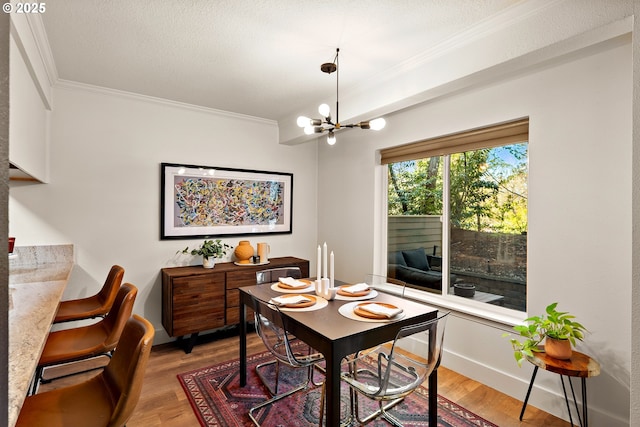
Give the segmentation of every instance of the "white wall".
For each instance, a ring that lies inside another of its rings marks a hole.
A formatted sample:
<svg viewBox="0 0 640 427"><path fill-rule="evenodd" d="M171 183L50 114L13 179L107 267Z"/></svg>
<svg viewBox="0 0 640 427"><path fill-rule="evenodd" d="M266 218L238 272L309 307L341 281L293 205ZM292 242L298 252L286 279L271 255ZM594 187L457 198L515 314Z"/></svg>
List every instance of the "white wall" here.
<svg viewBox="0 0 640 427"><path fill-rule="evenodd" d="M11 186L9 207L10 234L16 236L18 245L74 243L76 262L71 284L65 293L65 298L84 296L95 293L104 280L111 265L118 264L125 268L125 279L140 288L134 311L153 322L157 332L156 343L168 340L161 322L161 290L160 269L184 260L174 258L176 251L203 240L160 240L160 163L164 162L288 172L293 173L293 234L249 236L250 242L265 241L271 245L271 257L293 255L312 260L316 238L316 181L317 149L310 144L293 147L278 144L277 127L269 121L185 108L169 104L82 90L59 88L54 91L55 107L52 117L51 182L47 184ZM222 239L235 247L241 237Z"/></svg>
<svg viewBox="0 0 640 427"><path fill-rule="evenodd" d="M376 155L377 149L527 116L530 120L529 224L528 241L528 309L531 314L541 313L549 302L559 301L561 309L573 312L592 331L578 349L591 355L602 364L602 375L588 380L590 415L593 425L621 426L629 424L629 403L631 319L631 172L632 74L630 36L627 35L536 67L518 76L462 91L388 117L386 129L379 133L354 130L337 134L338 142L333 148L321 143L319 151L318 235L336 251L336 275L347 280L361 280L365 274L380 268L375 261L374 244L381 234L383 216L376 220L381 192ZM499 327L460 316L452 319L448 326L443 364L522 400L532 371L532 366L516 367L508 341ZM529 403L563 417L567 417L558 376L541 371Z"/></svg>

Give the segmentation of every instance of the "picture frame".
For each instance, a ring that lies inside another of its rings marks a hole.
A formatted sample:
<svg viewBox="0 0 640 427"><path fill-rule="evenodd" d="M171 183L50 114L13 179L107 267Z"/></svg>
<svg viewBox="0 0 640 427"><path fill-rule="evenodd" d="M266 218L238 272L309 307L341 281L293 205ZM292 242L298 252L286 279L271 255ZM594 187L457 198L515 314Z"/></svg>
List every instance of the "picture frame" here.
<svg viewBox="0 0 640 427"><path fill-rule="evenodd" d="M261 234L292 234L293 173L276 172L209 166L187 165L171 163L161 163L161 240L172 239L186 239L220 237Z"/></svg>

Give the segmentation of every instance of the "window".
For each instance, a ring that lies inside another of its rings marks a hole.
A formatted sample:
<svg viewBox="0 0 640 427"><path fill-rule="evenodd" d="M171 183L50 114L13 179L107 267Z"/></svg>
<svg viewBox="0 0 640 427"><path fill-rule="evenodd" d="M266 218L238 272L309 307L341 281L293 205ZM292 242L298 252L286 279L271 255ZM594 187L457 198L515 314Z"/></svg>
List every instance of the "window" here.
<svg viewBox="0 0 640 427"><path fill-rule="evenodd" d="M528 133L528 119L517 121L384 150L381 157L388 168L387 276L414 288L454 298L467 298L478 302L498 305L524 312L526 308Z"/></svg>

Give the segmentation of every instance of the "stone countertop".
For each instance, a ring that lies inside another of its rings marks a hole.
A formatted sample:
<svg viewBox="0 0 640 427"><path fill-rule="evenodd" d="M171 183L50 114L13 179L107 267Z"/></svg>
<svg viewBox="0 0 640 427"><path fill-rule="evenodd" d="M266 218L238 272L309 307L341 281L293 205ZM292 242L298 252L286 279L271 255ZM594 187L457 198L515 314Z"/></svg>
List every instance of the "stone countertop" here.
<svg viewBox="0 0 640 427"><path fill-rule="evenodd" d="M54 246L40 246L16 247L9 264L9 347L8 352L9 360L8 373L9 377L8 388L8 426L14 426L23 403L58 306L73 267L73 245L56 245Z"/></svg>

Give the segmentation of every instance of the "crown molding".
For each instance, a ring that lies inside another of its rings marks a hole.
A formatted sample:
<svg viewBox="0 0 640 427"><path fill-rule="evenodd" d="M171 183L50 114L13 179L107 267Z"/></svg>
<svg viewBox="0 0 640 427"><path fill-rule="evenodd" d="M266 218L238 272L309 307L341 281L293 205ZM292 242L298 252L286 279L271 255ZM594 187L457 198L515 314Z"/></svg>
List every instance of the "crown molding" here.
<svg viewBox="0 0 640 427"><path fill-rule="evenodd" d="M32 34L41 60L44 66L50 86L52 86L58 81L58 74L54 59L43 22L40 14L26 14L27 21Z"/></svg>
<svg viewBox="0 0 640 427"><path fill-rule="evenodd" d="M216 116L236 119L264 124L277 127L277 121L253 116L200 106L186 103L119 90L62 79L59 76L55 63L42 18L39 14L25 14L27 26L31 37L37 49L37 53L45 71L49 86L59 88L86 91L110 96L114 96L167 106L180 109L216 115Z"/></svg>
<svg viewBox="0 0 640 427"><path fill-rule="evenodd" d="M229 118L252 122L278 127L278 121L223 110L222 110L161 98L120 90L93 85L62 79L58 79L54 87L67 90L71 90L95 93L107 96L111 96L159 105L191 111L214 115L221 117Z"/></svg>

